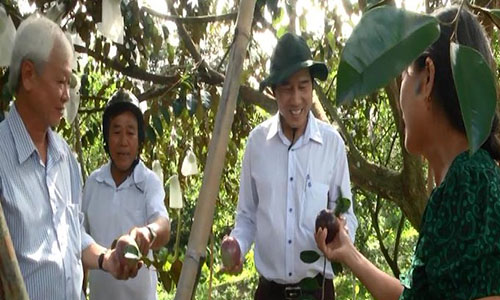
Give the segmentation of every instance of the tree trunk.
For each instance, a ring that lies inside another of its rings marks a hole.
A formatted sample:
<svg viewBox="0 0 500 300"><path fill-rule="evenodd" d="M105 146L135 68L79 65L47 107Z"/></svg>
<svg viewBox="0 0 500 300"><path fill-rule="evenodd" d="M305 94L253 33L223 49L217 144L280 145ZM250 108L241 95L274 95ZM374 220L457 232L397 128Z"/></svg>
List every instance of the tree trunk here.
<svg viewBox="0 0 500 300"><path fill-rule="evenodd" d="M240 85L240 78L249 38L255 4L255 0L241 0L238 15L234 42L230 54L230 59L226 74L221 98L216 118L213 136L210 142L202 186L200 192L189 239L188 246L175 297L176 300L187 300L193 298L197 280L202 261L206 254L206 248L213 221L213 217L227 148L232 123L236 106L236 101Z"/></svg>

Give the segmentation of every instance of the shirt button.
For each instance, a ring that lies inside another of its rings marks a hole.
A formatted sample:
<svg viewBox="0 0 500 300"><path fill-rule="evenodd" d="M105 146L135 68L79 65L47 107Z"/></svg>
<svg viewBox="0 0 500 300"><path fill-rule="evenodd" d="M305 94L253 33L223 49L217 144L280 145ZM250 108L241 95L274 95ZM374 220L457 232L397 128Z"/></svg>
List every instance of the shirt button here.
<svg viewBox="0 0 500 300"><path fill-rule="evenodd" d="M290 181L293 181L293 177L290 177Z"/></svg>
<svg viewBox="0 0 500 300"><path fill-rule="evenodd" d="M288 275L291 276L292 276L292 273L290 271Z"/></svg>
<svg viewBox="0 0 500 300"><path fill-rule="evenodd" d="M292 208L291 209L290 207L289 212L292 212Z"/></svg>
<svg viewBox="0 0 500 300"><path fill-rule="evenodd" d="M292 240L288 240L288 243L291 244L292 242Z"/></svg>

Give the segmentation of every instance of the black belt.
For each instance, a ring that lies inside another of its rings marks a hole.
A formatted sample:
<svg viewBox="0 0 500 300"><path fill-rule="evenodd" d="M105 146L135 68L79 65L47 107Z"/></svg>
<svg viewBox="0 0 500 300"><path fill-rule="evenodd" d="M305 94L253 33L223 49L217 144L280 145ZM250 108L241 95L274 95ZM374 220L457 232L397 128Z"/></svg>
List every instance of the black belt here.
<svg viewBox="0 0 500 300"><path fill-rule="evenodd" d="M267 289L272 290L284 296L284 298L288 300L297 299L304 294L309 294L315 291L307 290L303 289L302 285L305 280L317 280L318 283L320 283L320 290L321 288L321 283L323 280L323 276L319 273L316 277L312 278L308 278L304 279L297 283L291 284L281 284L267 279L261 276L259 279L259 284L260 284Z"/></svg>

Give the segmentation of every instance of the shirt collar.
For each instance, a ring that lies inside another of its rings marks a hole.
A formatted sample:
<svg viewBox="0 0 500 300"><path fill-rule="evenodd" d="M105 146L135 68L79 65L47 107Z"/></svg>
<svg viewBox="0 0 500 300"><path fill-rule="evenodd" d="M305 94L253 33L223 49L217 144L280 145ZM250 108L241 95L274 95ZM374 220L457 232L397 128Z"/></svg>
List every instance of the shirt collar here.
<svg viewBox="0 0 500 300"><path fill-rule="evenodd" d="M323 143L322 136L318 126L318 122L310 110L308 117L308 122L306 127L306 131L304 132L303 137L304 142L311 140L313 140L321 144ZM272 139L275 135L279 134L280 136L284 136L280 122L279 111L270 120L270 125L268 133L266 139L268 140Z"/></svg>
<svg viewBox="0 0 500 300"><path fill-rule="evenodd" d="M10 111L6 119L13 136L19 164L21 164L29 158L33 152L37 151L37 150L29 134L21 117L17 111L16 105L15 104L11 106ZM52 157L55 161L59 160L64 154L64 147L57 139L54 132L49 128L47 132L48 144L48 148L47 150L48 156Z"/></svg>
<svg viewBox="0 0 500 300"><path fill-rule="evenodd" d="M140 188L143 192L145 183L146 173L146 168L143 162L139 160L139 163L135 167L131 176L128 176L126 180L122 184L121 186L128 186L134 184ZM116 186L111 174L111 159L97 171L96 177L96 181L105 183L111 186Z"/></svg>

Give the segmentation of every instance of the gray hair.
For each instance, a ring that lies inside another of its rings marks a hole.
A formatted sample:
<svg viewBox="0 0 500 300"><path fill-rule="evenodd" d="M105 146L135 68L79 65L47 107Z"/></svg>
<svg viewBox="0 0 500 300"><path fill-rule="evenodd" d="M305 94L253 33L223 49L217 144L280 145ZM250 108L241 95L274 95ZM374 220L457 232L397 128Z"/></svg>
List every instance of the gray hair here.
<svg viewBox="0 0 500 300"><path fill-rule="evenodd" d="M22 22L17 31L11 58L10 62L9 73L8 86L14 95L19 87L21 72L21 65L23 61L28 60L32 61L38 74L41 74L45 65L54 46L56 41L66 42L66 47L71 46L64 33L58 25L45 17L38 15L33 15Z"/></svg>

